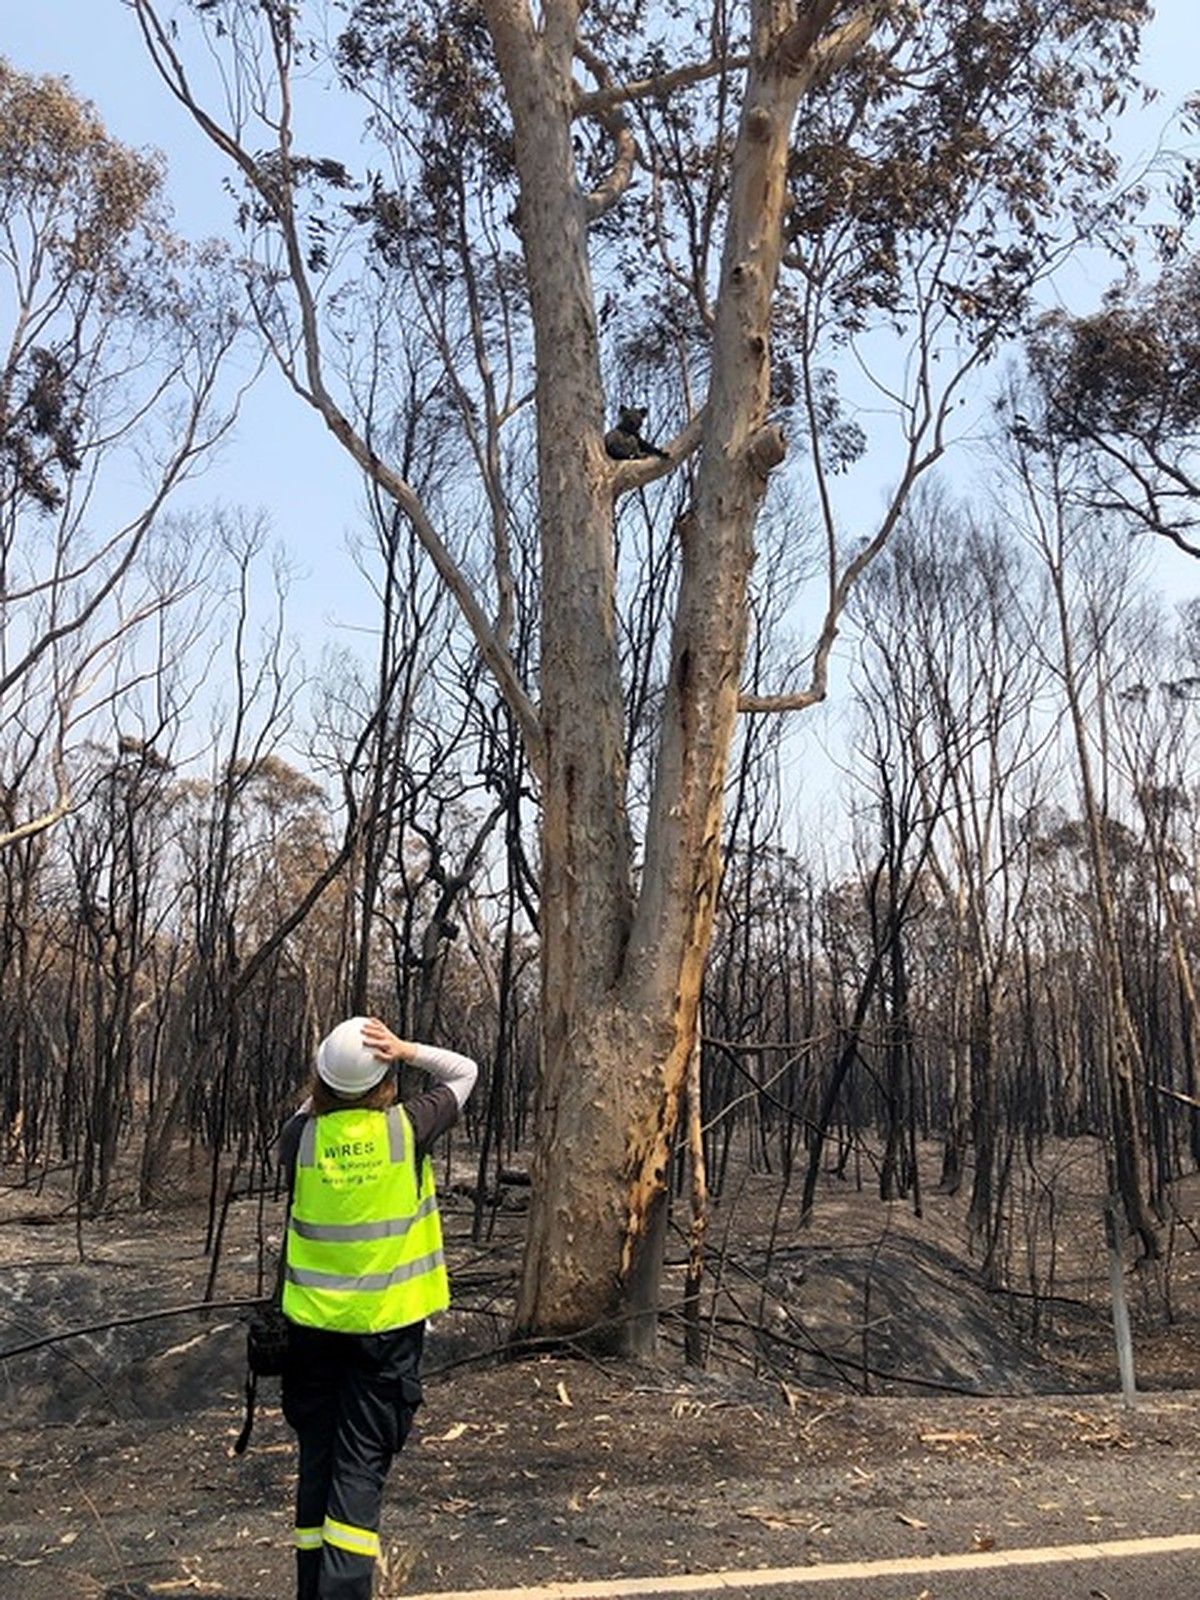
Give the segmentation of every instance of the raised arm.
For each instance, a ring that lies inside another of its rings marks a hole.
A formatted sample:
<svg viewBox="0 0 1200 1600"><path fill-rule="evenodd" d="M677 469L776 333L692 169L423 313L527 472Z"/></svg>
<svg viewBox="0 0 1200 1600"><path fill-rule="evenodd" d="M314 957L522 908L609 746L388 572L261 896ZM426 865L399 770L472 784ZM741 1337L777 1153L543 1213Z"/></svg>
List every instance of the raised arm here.
<svg viewBox="0 0 1200 1600"><path fill-rule="evenodd" d="M364 1023L362 1031L364 1043L378 1059L406 1063L426 1073L438 1084L450 1090L454 1097L457 1110L461 1111L478 1078L478 1066L474 1060L458 1052L422 1043L401 1039L378 1018L370 1018Z"/></svg>

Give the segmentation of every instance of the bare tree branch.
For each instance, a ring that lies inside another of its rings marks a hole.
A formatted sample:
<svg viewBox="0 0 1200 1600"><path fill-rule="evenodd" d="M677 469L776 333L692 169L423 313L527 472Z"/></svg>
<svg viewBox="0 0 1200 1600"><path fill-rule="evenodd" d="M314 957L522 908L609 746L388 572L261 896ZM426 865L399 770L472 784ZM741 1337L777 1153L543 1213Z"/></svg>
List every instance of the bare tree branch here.
<svg viewBox="0 0 1200 1600"><path fill-rule="evenodd" d="M286 361L281 363L288 379L360 467L394 500L410 520L433 564L454 597L486 661L520 725L535 772L544 768L544 747L539 714L466 577L433 524L418 494L402 476L382 461L333 398L325 382L317 307L299 235L290 176L292 163L288 66L282 25L272 12L266 15L275 48L281 106L278 128L278 148L282 168L280 181L275 181L229 130L222 127L200 104L174 45L151 0L133 0L146 44L161 79L206 135L236 165L269 210L283 244L289 281L299 310L305 378L303 382Z"/></svg>

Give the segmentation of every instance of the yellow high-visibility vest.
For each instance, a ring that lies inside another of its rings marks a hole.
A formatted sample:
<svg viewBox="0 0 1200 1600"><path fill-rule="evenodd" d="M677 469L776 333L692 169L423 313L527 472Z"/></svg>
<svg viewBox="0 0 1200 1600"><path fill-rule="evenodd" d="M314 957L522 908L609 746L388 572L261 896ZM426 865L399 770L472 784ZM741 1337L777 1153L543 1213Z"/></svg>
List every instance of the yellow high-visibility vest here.
<svg viewBox="0 0 1200 1600"><path fill-rule="evenodd" d="M300 1138L287 1234L282 1310L292 1322L339 1332L372 1333L409 1325L449 1306L449 1289L431 1163L427 1155L417 1166L412 1125L401 1106L385 1111L352 1108L308 1118Z"/></svg>

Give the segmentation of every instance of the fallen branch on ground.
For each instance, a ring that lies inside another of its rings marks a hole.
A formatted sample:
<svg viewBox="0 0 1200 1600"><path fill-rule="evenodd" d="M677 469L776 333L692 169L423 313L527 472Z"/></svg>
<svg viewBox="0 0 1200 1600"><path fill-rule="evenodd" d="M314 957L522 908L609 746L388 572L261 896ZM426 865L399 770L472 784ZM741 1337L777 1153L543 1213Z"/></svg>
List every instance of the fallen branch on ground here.
<svg viewBox="0 0 1200 1600"><path fill-rule="evenodd" d="M204 1301L135 1314L84 1326L59 1331L0 1351L0 1361L41 1349L74 1338L162 1319L213 1310L248 1309L260 1303L261 1296L234 1300Z"/></svg>

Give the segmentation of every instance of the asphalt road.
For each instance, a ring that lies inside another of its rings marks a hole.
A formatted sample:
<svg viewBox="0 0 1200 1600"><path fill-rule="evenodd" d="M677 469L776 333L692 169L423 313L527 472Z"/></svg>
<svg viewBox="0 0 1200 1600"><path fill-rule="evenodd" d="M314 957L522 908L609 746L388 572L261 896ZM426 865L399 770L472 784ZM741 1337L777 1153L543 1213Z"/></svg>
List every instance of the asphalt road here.
<svg viewBox="0 0 1200 1600"><path fill-rule="evenodd" d="M1196 1600L1200 1592L1200 1533L1108 1543L1091 1547L1053 1546L959 1556L919 1558L724 1573L709 1580L699 1575L560 1583L520 1588L465 1590L409 1596L407 1600L730 1600L730 1596L745 1596L749 1600Z"/></svg>

